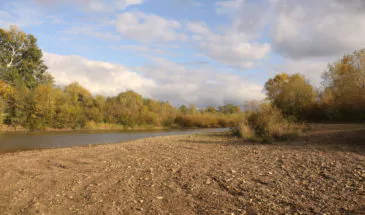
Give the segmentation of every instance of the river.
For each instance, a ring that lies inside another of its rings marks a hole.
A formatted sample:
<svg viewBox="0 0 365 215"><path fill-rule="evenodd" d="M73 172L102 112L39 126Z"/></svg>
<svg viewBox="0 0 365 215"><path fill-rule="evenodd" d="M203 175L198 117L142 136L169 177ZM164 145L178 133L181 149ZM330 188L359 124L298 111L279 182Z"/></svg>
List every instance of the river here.
<svg viewBox="0 0 365 215"><path fill-rule="evenodd" d="M164 136L182 134L193 134L207 132L221 132L229 130L222 127L222 129L198 129L176 130L177 129L168 130L135 131L80 131L58 132L14 132L0 133L0 153L49 148L56 148L78 146L99 144L103 144L123 142L143 138L159 136Z"/></svg>

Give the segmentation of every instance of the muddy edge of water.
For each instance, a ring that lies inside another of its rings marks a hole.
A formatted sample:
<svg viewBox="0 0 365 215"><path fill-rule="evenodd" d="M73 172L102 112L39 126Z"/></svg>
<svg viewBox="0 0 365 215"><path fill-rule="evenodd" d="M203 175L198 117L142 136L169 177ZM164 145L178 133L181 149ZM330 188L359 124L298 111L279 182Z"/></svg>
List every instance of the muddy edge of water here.
<svg viewBox="0 0 365 215"><path fill-rule="evenodd" d="M220 129L180 129L162 130L138 131L134 130L130 131L84 131L50 132L28 132L6 133L0 133L0 153L48 148L57 148L88 145L105 144L129 141L143 138L161 136L183 134L191 134L209 132L222 132L230 130L226 128Z"/></svg>

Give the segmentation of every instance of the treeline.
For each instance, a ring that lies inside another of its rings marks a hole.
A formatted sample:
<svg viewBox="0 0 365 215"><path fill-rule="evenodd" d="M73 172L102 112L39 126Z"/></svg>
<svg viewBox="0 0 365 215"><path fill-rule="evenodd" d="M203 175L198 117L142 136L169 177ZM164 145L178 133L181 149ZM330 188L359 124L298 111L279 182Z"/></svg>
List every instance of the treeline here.
<svg viewBox="0 0 365 215"><path fill-rule="evenodd" d="M277 140L289 140L295 138L300 135L306 130L306 126L302 122L365 122L365 48L343 56L340 60L329 64L322 76L322 87L316 88L310 84L303 75L297 74L290 75L285 73L279 74L265 82L266 102L249 102L245 105L246 109L244 120L241 121L232 131L236 134L246 139L265 142L271 142Z"/></svg>
<svg viewBox="0 0 365 215"><path fill-rule="evenodd" d="M15 128L20 127L32 130L51 128L61 129L66 128L89 128L93 129L100 128L160 127L225 127L232 126L242 119L242 114L239 107L231 104L216 108L211 106L206 108L198 109L193 105L176 108L168 103L145 98L132 91L123 92L113 97L106 97L99 95L94 96L86 89L76 82L64 87L56 87L52 76L47 72L47 68L42 59L42 51L38 48L36 38L13 27L8 30L0 29L0 122L9 127Z"/></svg>
<svg viewBox="0 0 365 215"><path fill-rule="evenodd" d="M318 90L314 87L306 80L304 76L297 74L289 75L284 73L277 75L266 82L265 87L267 98L272 104L278 108L287 116L295 120L303 121L338 122L360 122L365 121L365 48L345 55L339 60L329 64L327 69L322 76L322 85Z"/></svg>
<svg viewBox="0 0 365 215"><path fill-rule="evenodd" d="M23 85L14 87L0 80L0 89L2 113L2 121L7 125L14 127L23 127L32 130L50 128L98 128L102 127L107 128L121 128L114 125L121 125L125 127L136 127L140 126L151 127L226 127L238 120L239 114L225 113L217 110L213 113L205 109L198 110L193 106L183 111L174 107L167 102L162 102L144 98L140 95L132 91L123 92L114 97L94 96L86 89L77 83L73 83L63 88L58 88L51 85L39 85L32 89L27 88Z"/></svg>

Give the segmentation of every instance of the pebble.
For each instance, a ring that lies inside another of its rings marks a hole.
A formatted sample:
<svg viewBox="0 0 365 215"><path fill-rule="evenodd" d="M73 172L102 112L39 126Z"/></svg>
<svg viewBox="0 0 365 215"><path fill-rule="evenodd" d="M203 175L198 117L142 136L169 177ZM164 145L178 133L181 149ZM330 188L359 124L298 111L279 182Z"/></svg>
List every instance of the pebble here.
<svg viewBox="0 0 365 215"><path fill-rule="evenodd" d="M155 197L159 200L161 200L165 197L160 196Z"/></svg>

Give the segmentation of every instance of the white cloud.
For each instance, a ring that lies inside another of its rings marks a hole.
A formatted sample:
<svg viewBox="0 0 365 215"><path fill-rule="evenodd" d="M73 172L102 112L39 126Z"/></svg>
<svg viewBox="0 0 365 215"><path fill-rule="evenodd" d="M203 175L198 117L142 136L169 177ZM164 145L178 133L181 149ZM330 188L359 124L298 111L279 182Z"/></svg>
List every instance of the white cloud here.
<svg viewBox="0 0 365 215"><path fill-rule="evenodd" d="M76 81L88 89L94 94L115 95L120 92L125 91L130 89L143 94L146 96L150 96L147 90L155 85L153 81L149 79L147 79L123 66L104 62L94 61L78 56L63 56L54 54L44 53L45 64L49 67L49 72L55 77L56 83L60 85L66 85L72 82Z"/></svg>
<svg viewBox="0 0 365 215"><path fill-rule="evenodd" d="M304 1L288 0L265 0L259 1L237 0L231 0L227 1L222 1L217 3L217 12L225 15L232 19L231 27L232 31L239 32L254 40L260 37L266 36L271 38L273 50L286 57L298 59L321 57L332 57L341 55L346 52L365 47L365 38L364 40L365 29L365 1L361 0L308 0Z"/></svg>
<svg viewBox="0 0 365 215"><path fill-rule="evenodd" d="M186 104L193 103L199 106L214 105L221 105L229 103L243 104L244 101L254 99L263 98L262 86L253 82L246 78L226 71L220 71L208 66L204 66L196 68L189 68L177 63L169 61L163 58L154 58L154 64L138 68L148 77L153 78L156 84L155 88L151 89L151 93L156 98L160 100L168 100L176 104Z"/></svg>
<svg viewBox="0 0 365 215"><path fill-rule="evenodd" d="M235 66L242 68L250 68L254 66L254 61L262 59L269 53L270 49L270 45L267 43L250 42L245 34L240 34L242 33L228 31L223 34L217 34L211 31L204 23L198 22L191 22L187 24L187 29L193 33L192 39L198 41L200 49L203 51L206 56L212 59L225 64Z"/></svg>
<svg viewBox="0 0 365 215"><path fill-rule="evenodd" d="M129 39L136 40L144 42L153 42L151 41L160 42L177 41L181 40L183 41L187 39L186 35L177 31L177 30L181 28L181 25L178 21L165 19L159 16L152 14L148 14L141 12L125 12L117 16L116 25L117 29L124 37Z"/></svg>
<svg viewBox="0 0 365 215"><path fill-rule="evenodd" d="M45 53L44 56L45 61L49 68L49 72L55 77L57 84L62 85L67 85L75 80L95 94L114 95L126 90L133 90L143 95L143 96L170 102L176 105L193 103L199 106L214 105L220 105L228 103L233 103L242 104L246 100L263 98L262 86L249 81L243 77L228 73L222 73L211 68L206 68L190 69L180 64L169 61L163 58L153 58L153 63L136 68L132 70L121 65L103 62L89 60L79 56L64 56L53 54Z"/></svg>
<svg viewBox="0 0 365 215"><path fill-rule="evenodd" d="M261 36L264 30L267 23L270 19L270 4L264 0L257 1L245 0L230 0L226 1L218 1L216 10L218 14L224 15L228 16L230 22L231 22L229 27L231 31L240 33L245 35L249 39L251 40Z"/></svg>
<svg viewBox="0 0 365 215"><path fill-rule="evenodd" d="M359 1L336 1L330 0L316 1L312 0L310 1L300 1L296 2L290 1L280 1L275 5L276 13L276 20L273 26L273 37L276 50L286 56L297 58L332 56L337 56L355 49L365 47L365 40L363 35L365 34L365 9L352 7Z"/></svg>
<svg viewBox="0 0 365 215"><path fill-rule="evenodd" d="M284 59L282 63L278 65L271 67L271 68L275 74L282 73L286 73L290 74L299 73L305 76L310 82L312 84L317 87L320 87L321 85L322 78L321 77L323 73L327 68L327 66L329 62L333 62L333 59L330 58L314 60L301 59L301 60L292 59L288 58L289 59Z"/></svg>

